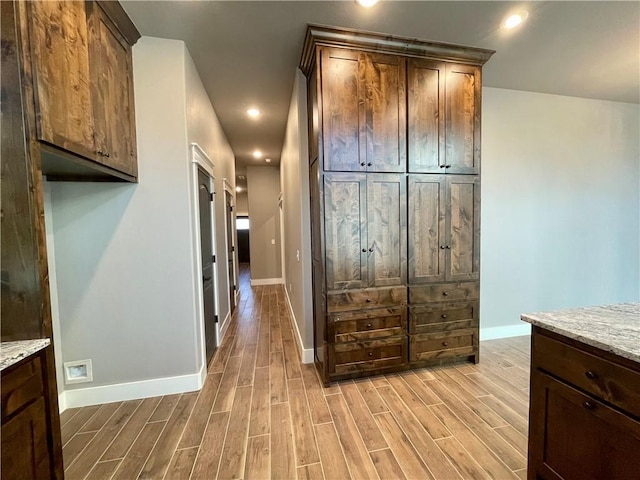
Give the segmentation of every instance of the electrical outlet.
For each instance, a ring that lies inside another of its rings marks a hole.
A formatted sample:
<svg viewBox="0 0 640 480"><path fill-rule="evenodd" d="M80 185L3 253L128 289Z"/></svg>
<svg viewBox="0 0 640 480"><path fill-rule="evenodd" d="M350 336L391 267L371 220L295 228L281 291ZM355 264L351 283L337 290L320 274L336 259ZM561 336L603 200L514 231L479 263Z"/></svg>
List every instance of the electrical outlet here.
<svg viewBox="0 0 640 480"><path fill-rule="evenodd" d="M92 370L92 362L90 358L86 360L68 362L64 362L64 369L65 383L68 384L85 383L93 381Z"/></svg>
<svg viewBox="0 0 640 480"><path fill-rule="evenodd" d="M271 239L271 244L274 245L276 244L275 239Z"/></svg>

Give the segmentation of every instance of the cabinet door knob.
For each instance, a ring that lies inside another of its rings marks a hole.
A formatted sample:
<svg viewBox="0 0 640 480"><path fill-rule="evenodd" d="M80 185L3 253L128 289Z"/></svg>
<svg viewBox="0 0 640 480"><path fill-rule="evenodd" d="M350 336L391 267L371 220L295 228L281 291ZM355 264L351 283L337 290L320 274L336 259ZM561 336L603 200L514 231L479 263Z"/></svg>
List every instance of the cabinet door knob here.
<svg viewBox="0 0 640 480"><path fill-rule="evenodd" d="M443 296L448 296L448 292L444 291L446 292L443 292Z"/></svg>
<svg viewBox="0 0 640 480"><path fill-rule="evenodd" d="M452 247L447 245L445 248L448 250L452 249L450 248Z"/></svg>
<svg viewBox="0 0 640 480"><path fill-rule="evenodd" d="M442 345L446 347L447 345L448 347L448 342L442 342Z"/></svg>
<svg viewBox="0 0 640 480"><path fill-rule="evenodd" d="M111 157L110 156L109 152L105 152L105 156L107 157Z"/></svg>
<svg viewBox="0 0 640 480"><path fill-rule="evenodd" d="M369 298L367 298L366 301L366 303L371 303L371 299Z"/></svg>
<svg viewBox="0 0 640 480"><path fill-rule="evenodd" d="M446 319L447 317L447 315L446 314L442 314L441 317L441 318Z"/></svg>
<svg viewBox="0 0 640 480"><path fill-rule="evenodd" d="M362 250L363 253L366 253L367 251L366 247L365 249L364 247Z"/></svg>
<svg viewBox="0 0 640 480"><path fill-rule="evenodd" d="M439 168L445 168L445 165L439 165Z"/></svg>
<svg viewBox="0 0 640 480"><path fill-rule="evenodd" d="M441 244L440 249L445 249L445 247L446 246L442 245Z"/></svg>
<svg viewBox="0 0 640 480"><path fill-rule="evenodd" d="M597 378L597 374L593 371L587 371L586 370L585 375L588 379L593 379Z"/></svg>
<svg viewBox="0 0 640 480"><path fill-rule="evenodd" d="M594 403L588 400L584 402L583 405L586 409L592 410L597 406Z"/></svg>
<svg viewBox="0 0 640 480"><path fill-rule="evenodd" d="M368 251L370 252L374 252L372 251L374 250L372 246L371 249L370 247Z"/></svg>
<svg viewBox="0 0 640 480"><path fill-rule="evenodd" d="M360 164L361 166L365 166L367 164L365 162L361 162Z"/></svg>
<svg viewBox="0 0 640 480"><path fill-rule="evenodd" d="M371 322L370 324L369 322L366 326L366 328L371 328L372 326Z"/></svg>
<svg viewBox="0 0 640 480"><path fill-rule="evenodd" d="M369 357L372 357L373 355L372 351L371 353L370 351L368 354Z"/></svg>
<svg viewBox="0 0 640 480"><path fill-rule="evenodd" d="M445 165L446 170L447 169L451 167L451 165Z"/></svg>
<svg viewBox="0 0 640 480"><path fill-rule="evenodd" d="M367 165L368 166L372 166L372 162L368 162Z"/></svg>

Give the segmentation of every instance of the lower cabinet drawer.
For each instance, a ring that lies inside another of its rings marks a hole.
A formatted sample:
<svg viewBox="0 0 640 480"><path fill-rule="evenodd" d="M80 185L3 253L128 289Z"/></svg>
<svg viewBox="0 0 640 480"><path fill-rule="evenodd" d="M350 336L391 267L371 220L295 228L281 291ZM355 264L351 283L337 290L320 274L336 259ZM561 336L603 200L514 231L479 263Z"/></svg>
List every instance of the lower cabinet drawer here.
<svg viewBox="0 0 640 480"><path fill-rule="evenodd" d="M435 304L412 306L409 309L409 330L411 334L430 333L471 328L479 326L479 302L471 303L455 303Z"/></svg>
<svg viewBox="0 0 640 480"><path fill-rule="evenodd" d="M337 375L344 374L362 372L400 366L406 363L406 355L407 343L406 336L398 336L384 339L349 343L337 344L330 346L331 367L332 373Z"/></svg>
<svg viewBox="0 0 640 480"><path fill-rule="evenodd" d="M365 310L354 312L344 312L336 314L331 314L328 316L329 334L335 343L340 343L367 340L402 335L406 333L406 307Z"/></svg>
<svg viewBox="0 0 640 480"><path fill-rule="evenodd" d="M409 287L409 304L419 304L435 302L453 302L479 300L479 282L457 282L455 283L448 283L413 286Z"/></svg>
<svg viewBox="0 0 640 480"><path fill-rule="evenodd" d="M327 293L327 310L329 313L374 308L401 306L407 305L407 288L404 286L371 288L354 290L334 291Z"/></svg>
<svg viewBox="0 0 640 480"><path fill-rule="evenodd" d="M477 352L478 346L478 329L462 329L452 331L433 333L410 335L410 341L409 352L411 361L430 360L444 358L448 358L471 355Z"/></svg>
<svg viewBox="0 0 640 480"><path fill-rule="evenodd" d="M42 364L39 356L35 356L30 360L17 367L8 369L2 373L2 403L2 418L5 419L21 408L25 405L43 396L44 392L44 383L42 375Z"/></svg>

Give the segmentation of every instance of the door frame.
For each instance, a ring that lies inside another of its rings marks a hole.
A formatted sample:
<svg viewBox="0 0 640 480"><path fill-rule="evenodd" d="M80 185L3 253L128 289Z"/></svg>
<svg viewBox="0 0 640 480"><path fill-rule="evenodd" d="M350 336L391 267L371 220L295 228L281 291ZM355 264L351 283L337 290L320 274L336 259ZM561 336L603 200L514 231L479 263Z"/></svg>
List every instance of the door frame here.
<svg viewBox="0 0 640 480"><path fill-rule="evenodd" d="M196 337L199 343L198 350L199 364L203 366L203 383L207 373L206 356L206 344L204 320L204 295L202 281L202 262L201 257L199 201L198 195L199 185L198 173L200 169L209 176L210 192L215 193L215 164L197 143L191 143L190 147L191 167L191 177L190 181L191 191L191 215L194 275L193 279L196 298ZM221 339L220 332L219 285L216 260L213 267L214 294L214 315L218 316L215 333L216 339L216 347L219 347ZM215 194L210 204L212 223L212 251L217 261L216 233Z"/></svg>
<svg viewBox="0 0 640 480"><path fill-rule="evenodd" d="M280 237L281 269L281 273L282 283L284 284L285 290L288 296L288 285L286 276L285 247L284 238L285 240L284 221L284 192L280 192L279 197L278 203L279 211L279 229Z"/></svg>
<svg viewBox="0 0 640 480"><path fill-rule="evenodd" d="M229 213L226 207L226 197L224 210L225 212L225 239L226 251L229 252L229 233L227 230L227 225L231 225L231 239L233 250L232 260L233 264L233 279L227 272L228 285L230 289L232 285L236 286L233 297L234 301L234 307L237 307L238 303L239 287L237 280L238 272L237 250L236 245L237 244L235 222L235 215L231 213L231 218L229 223L227 216ZM227 178L223 178L223 184L224 192L230 194L232 206L234 209L236 205L235 196L235 190L233 186Z"/></svg>

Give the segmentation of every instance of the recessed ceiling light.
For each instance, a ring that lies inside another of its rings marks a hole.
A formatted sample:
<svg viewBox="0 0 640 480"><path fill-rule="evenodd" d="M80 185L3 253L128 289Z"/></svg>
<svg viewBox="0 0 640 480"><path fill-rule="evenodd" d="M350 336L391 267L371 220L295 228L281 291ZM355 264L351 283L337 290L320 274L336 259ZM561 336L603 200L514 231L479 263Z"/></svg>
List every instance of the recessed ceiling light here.
<svg viewBox="0 0 640 480"><path fill-rule="evenodd" d="M271 158L267 158L266 157L265 162L270 163L271 162Z"/></svg>
<svg viewBox="0 0 640 480"><path fill-rule="evenodd" d="M261 113L259 109L255 108L249 108L246 112L249 117L253 118L257 118L260 114Z"/></svg>
<svg viewBox="0 0 640 480"><path fill-rule="evenodd" d="M512 29L522 24L528 17L528 13L523 11L523 12L514 13L506 18L503 23L503 27L507 29Z"/></svg>
<svg viewBox="0 0 640 480"><path fill-rule="evenodd" d="M263 154L261 151L256 149L253 153L253 157L257 159L262 158Z"/></svg>
<svg viewBox="0 0 640 480"><path fill-rule="evenodd" d="M356 0L357 3L362 6L367 8L372 6L378 2L378 0Z"/></svg>

